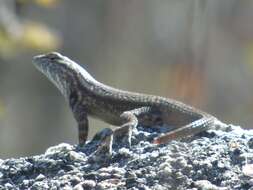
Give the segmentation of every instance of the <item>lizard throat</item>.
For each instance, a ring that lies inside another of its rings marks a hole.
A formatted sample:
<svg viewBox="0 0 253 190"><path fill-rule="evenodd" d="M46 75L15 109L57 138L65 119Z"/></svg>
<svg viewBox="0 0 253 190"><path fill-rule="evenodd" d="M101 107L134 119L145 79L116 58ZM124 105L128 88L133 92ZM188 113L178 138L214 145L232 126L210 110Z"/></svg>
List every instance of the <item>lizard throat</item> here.
<svg viewBox="0 0 253 190"><path fill-rule="evenodd" d="M68 86L67 81L62 79L63 78L56 74L57 75L54 75L52 74L47 72L47 73L44 74L49 78L49 79L60 91L65 98L69 97L68 96Z"/></svg>

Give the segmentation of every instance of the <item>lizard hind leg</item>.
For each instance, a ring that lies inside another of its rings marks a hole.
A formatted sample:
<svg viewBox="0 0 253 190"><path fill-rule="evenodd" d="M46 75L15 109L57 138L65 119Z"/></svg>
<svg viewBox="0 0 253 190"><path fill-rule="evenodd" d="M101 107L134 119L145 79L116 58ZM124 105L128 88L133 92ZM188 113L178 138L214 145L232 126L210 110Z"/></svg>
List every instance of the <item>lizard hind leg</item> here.
<svg viewBox="0 0 253 190"><path fill-rule="evenodd" d="M109 155L109 157L112 153L112 146L113 142L119 142L119 144L123 144L125 146L129 147L131 146L131 142L132 128L133 128L138 125L138 121L135 115L129 111L125 112L123 112L120 116L120 118L125 122L122 126L115 128L117 129L111 130L107 130L106 134L103 137L103 139L101 139L101 143L97 150L96 150L94 154L97 155ZM112 132L107 132L110 131Z"/></svg>
<svg viewBox="0 0 253 190"><path fill-rule="evenodd" d="M121 126L116 128L113 133L114 138L114 142L120 142L120 144L122 144L127 147L130 147L131 145L131 138L133 129L138 125L138 120L134 113L130 111L126 111L121 114L120 117L123 123Z"/></svg>
<svg viewBox="0 0 253 190"><path fill-rule="evenodd" d="M104 141L104 142L102 146L105 146L104 149L109 150L111 150L112 144L113 143L117 143L122 144L126 147L131 147L131 140L133 129L137 127L138 123L144 124L147 122L144 122L147 115L151 115L149 114L152 113L157 109L153 109L152 107L142 107L123 112L120 116L121 121L122 125L121 126L114 129L112 134L110 134L104 139L111 139ZM147 121L148 123L151 121ZM159 121L161 120L159 119L158 119Z"/></svg>
<svg viewBox="0 0 253 190"><path fill-rule="evenodd" d="M122 125L114 130L114 142L119 142L123 144L128 147L132 146L131 145L131 138L133 130L133 129L137 127L139 120L140 117L143 113L144 115L149 112L150 112L151 108L152 107L141 107L135 109L123 112L120 116L120 117L122 121Z"/></svg>

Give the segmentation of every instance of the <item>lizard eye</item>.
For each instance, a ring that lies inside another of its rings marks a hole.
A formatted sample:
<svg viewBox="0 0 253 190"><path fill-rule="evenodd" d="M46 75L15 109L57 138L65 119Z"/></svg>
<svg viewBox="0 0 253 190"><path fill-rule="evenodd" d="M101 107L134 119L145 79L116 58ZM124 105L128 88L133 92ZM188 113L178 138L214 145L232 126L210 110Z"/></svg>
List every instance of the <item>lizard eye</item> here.
<svg viewBox="0 0 253 190"><path fill-rule="evenodd" d="M60 54L56 52L52 52L48 54L47 53L47 57L51 60L55 60L59 59L60 55Z"/></svg>

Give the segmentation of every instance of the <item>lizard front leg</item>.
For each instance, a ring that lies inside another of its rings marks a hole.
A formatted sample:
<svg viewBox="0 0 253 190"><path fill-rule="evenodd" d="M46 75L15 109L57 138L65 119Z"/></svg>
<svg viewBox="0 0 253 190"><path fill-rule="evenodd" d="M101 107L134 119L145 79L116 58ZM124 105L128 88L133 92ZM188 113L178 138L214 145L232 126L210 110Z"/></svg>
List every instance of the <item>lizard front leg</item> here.
<svg viewBox="0 0 253 190"><path fill-rule="evenodd" d="M78 126L78 131L79 145L81 146L85 145L86 140L87 140L89 128L88 117L86 109L84 106L73 106L72 109L75 120L76 119Z"/></svg>
<svg viewBox="0 0 253 190"><path fill-rule="evenodd" d="M88 119L86 114L86 118L85 116L82 120L78 121L78 131L79 145L81 146L85 145L86 139L87 141L88 133Z"/></svg>

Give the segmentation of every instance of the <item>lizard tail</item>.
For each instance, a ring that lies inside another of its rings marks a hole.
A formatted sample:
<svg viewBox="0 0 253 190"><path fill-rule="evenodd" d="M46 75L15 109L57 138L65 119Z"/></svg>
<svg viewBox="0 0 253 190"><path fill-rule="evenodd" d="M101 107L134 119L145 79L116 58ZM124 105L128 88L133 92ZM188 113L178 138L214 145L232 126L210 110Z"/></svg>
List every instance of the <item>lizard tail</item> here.
<svg viewBox="0 0 253 190"><path fill-rule="evenodd" d="M192 136L203 131L205 131L211 128L211 127L214 122L215 117L203 117L203 118L177 129L160 136L154 139L152 143L155 144L163 144L168 142L172 140L179 139L188 136Z"/></svg>

